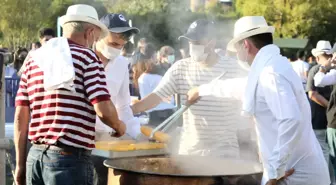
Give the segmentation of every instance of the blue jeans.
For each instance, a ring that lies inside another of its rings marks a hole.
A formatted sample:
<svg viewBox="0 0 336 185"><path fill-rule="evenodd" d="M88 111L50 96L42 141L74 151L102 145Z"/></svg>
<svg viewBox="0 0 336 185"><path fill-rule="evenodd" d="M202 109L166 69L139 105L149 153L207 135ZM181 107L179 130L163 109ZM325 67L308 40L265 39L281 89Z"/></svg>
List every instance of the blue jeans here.
<svg viewBox="0 0 336 185"><path fill-rule="evenodd" d="M94 169L93 164L91 161L91 155L79 150L75 151L68 152L59 150L42 149L33 145L29 152L27 160L26 169L26 184L29 185L93 185L93 181Z"/></svg>
<svg viewBox="0 0 336 185"><path fill-rule="evenodd" d="M329 148L327 140L327 130L325 129L321 129L323 130L314 130L316 137L321 146L323 154L326 160L328 165L329 165L329 170L331 182L332 185L336 184L335 183L335 175L334 168L331 161Z"/></svg>

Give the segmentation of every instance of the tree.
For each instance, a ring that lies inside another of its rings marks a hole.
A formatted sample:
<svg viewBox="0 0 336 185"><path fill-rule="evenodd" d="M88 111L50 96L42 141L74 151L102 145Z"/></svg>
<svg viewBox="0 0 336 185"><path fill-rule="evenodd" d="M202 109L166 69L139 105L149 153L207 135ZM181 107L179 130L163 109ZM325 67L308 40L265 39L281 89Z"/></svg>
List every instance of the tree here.
<svg viewBox="0 0 336 185"><path fill-rule="evenodd" d="M59 17L66 14L66 11L69 6L75 4L88 4L94 6L99 14L101 16L107 12L106 9L101 1L89 0L0 0L0 11L2 12L0 15L0 31L3 35L0 41L3 46L13 49L15 49L20 46L28 47L30 43L35 41L38 39L37 35L38 31L43 27L48 27L56 29L57 23L57 17Z"/></svg>
<svg viewBox="0 0 336 185"><path fill-rule="evenodd" d="M336 16L334 13L336 6L336 1L332 0L252 0L254 1L246 0L236 0L235 5L237 10L241 16L254 15L263 15L270 25L275 26L276 30L275 37L292 38L309 38L311 43L315 44L318 40L323 39L333 41L335 41L336 35Z"/></svg>
<svg viewBox="0 0 336 185"><path fill-rule="evenodd" d="M114 0L112 4L111 1L105 3L110 13L125 13L128 19L132 19L134 25L141 30L139 37L146 37L160 48L163 45L168 45L175 46L175 48L179 47L181 43L177 38L185 32L193 21L202 18L207 18L221 21L227 18L221 15L228 13L217 7L219 6L217 2L205 9L198 12L191 12L186 1L178 0ZM218 30L224 32L226 30Z"/></svg>
<svg viewBox="0 0 336 185"><path fill-rule="evenodd" d="M3 34L3 37L1 41L2 45L6 46L10 48L15 48L19 46L27 46L32 41L36 39L36 33L39 28L43 25L44 17L47 13L48 6L50 5L50 1L46 0L2 0L0 3L0 12L1 10L0 19L0 30Z"/></svg>
<svg viewBox="0 0 336 185"><path fill-rule="evenodd" d="M98 14L99 18L100 17L107 13L107 10L104 5L101 1L91 0L52 0L52 2L49 8L49 12L48 15L49 15L45 21L45 25L56 29L57 23L57 18L62 16L65 15L68 7L75 4L87 4L93 6L97 10Z"/></svg>

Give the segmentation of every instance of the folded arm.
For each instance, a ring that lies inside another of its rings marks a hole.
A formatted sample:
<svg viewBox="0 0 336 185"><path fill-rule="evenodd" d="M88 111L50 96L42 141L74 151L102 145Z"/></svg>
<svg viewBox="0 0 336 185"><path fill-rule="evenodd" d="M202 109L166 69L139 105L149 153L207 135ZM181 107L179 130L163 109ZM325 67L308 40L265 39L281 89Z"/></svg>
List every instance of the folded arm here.
<svg viewBox="0 0 336 185"><path fill-rule="evenodd" d="M314 77L314 82L315 86L320 87L324 87L329 85L333 85L336 84L336 71L335 69L331 69L333 70L329 70L331 71L327 73L323 73L325 72L320 70L317 74L316 72L316 75Z"/></svg>
<svg viewBox="0 0 336 185"><path fill-rule="evenodd" d="M310 99L321 106L327 108L328 106L328 100L325 98L320 94L316 91L309 91L308 94Z"/></svg>

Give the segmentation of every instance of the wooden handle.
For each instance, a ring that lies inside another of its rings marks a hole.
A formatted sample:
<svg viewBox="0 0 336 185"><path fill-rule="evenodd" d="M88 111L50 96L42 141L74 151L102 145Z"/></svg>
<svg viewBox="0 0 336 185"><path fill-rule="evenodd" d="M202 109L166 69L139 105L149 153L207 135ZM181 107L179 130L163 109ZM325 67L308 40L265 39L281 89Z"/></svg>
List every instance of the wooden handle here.
<svg viewBox="0 0 336 185"><path fill-rule="evenodd" d="M169 142L170 138L171 137L167 134L163 132L159 131L157 131L154 135L153 139L155 139L155 140L160 142L165 143ZM141 126L141 131L145 136L150 137L151 133L153 129L154 128L152 128L148 126Z"/></svg>

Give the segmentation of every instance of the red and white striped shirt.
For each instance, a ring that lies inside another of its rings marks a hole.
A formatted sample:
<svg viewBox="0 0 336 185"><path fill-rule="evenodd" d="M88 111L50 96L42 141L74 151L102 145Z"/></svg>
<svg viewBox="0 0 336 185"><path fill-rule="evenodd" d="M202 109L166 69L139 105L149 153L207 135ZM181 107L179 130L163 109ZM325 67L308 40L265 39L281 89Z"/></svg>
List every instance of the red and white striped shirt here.
<svg viewBox="0 0 336 185"><path fill-rule="evenodd" d="M29 128L29 134L28 139L33 142L53 145L59 143L79 148L90 149L94 149L95 129L95 122L96 114L92 105L101 101L110 100L110 96L107 90L103 65L93 51L84 47L69 41L76 76L74 82L76 90L75 93L64 89L60 89L51 91L45 91L43 84L43 73L32 57L27 63L26 68L21 77L20 85L16 99L16 106L29 106L31 111L31 120Z"/></svg>

